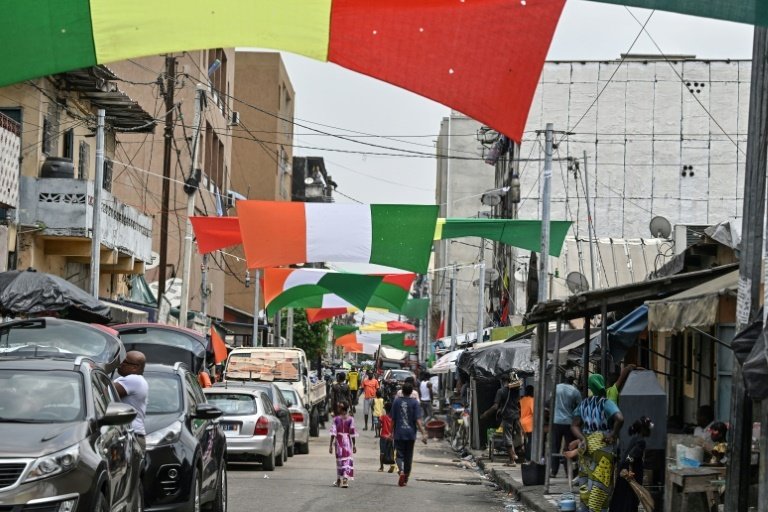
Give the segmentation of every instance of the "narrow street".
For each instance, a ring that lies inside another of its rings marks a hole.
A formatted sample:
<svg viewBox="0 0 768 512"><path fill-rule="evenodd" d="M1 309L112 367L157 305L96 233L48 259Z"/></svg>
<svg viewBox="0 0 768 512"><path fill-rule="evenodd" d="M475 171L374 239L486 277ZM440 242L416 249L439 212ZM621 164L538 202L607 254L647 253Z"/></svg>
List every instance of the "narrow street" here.
<svg viewBox="0 0 768 512"><path fill-rule="evenodd" d="M289 459L285 466L270 472L262 471L259 465L234 464L229 467L229 510L233 512L249 511L255 509L273 512L303 511L312 512L335 512L341 509L388 510L408 510L416 506L419 510L444 512L478 510L497 512L513 510L523 512L523 508L517 504L506 508L511 502L475 469L461 469L446 441L430 440L428 446L418 443L410 482L406 488L398 488L396 474L378 473L378 441L371 430L359 432L355 465L356 475L348 490L332 487L335 476L335 458L328 453L328 433L323 429L319 438L311 438L310 455L297 455ZM358 424L362 430L362 420Z"/></svg>

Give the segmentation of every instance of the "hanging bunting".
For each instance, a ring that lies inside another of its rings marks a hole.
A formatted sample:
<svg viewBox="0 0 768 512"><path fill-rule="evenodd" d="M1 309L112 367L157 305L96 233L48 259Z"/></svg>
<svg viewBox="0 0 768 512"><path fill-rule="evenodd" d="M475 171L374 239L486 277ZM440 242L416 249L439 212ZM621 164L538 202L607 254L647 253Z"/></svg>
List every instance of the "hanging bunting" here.
<svg viewBox="0 0 768 512"><path fill-rule="evenodd" d="M356 325L348 325L334 324L332 327L333 339L335 340L348 334L356 332L360 328Z"/></svg>
<svg viewBox="0 0 768 512"><path fill-rule="evenodd" d="M376 322L360 326L359 330L362 332L378 332L382 331L387 332L416 332L416 326L405 322L395 321L383 321L379 322Z"/></svg>
<svg viewBox="0 0 768 512"><path fill-rule="evenodd" d="M496 241L519 248L534 251L539 251L541 247L541 221L537 220L502 219L448 218L440 218L437 223L434 239L439 240L464 237L478 237ZM550 224L550 256L559 257L565 240L572 223L568 221L560 221L552 220Z"/></svg>

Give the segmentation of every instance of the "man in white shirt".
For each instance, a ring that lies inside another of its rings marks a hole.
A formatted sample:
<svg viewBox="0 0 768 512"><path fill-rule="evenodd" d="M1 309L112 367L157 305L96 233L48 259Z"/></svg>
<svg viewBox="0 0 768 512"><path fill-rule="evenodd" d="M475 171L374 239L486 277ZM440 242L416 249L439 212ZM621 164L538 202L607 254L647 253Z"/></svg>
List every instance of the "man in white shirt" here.
<svg viewBox="0 0 768 512"><path fill-rule="evenodd" d="M131 425L140 444L144 449L146 432L144 422L146 413L148 394L148 385L143 375L146 362L145 355L139 351L129 351L117 371L120 376L113 382L122 402L136 408L137 414Z"/></svg>

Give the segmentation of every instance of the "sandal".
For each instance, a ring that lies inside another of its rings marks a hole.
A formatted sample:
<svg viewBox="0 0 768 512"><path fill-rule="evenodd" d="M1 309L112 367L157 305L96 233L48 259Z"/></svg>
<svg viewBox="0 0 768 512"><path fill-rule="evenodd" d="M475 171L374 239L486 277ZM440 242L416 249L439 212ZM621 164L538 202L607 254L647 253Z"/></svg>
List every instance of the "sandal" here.
<svg viewBox="0 0 768 512"><path fill-rule="evenodd" d="M339 487L341 486L341 482L339 480L335 480L337 481L333 482L332 486L335 487Z"/></svg>
<svg viewBox="0 0 768 512"><path fill-rule="evenodd" d="M348 488L348 481L345 477L345 479L343 479L341 486L343 488Z"/></svg>

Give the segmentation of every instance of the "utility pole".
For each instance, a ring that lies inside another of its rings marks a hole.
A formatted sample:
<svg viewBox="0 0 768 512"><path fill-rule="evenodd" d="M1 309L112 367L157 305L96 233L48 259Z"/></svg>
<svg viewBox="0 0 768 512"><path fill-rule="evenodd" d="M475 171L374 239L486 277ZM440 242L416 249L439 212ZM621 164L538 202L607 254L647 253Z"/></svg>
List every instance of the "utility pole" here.
<svg viewBox="0 0 768 512"><path fill-rule="evenodd" d="M287 347L294 347L293 337L294 325L294 309L289 307L287 311L286 324L286 329Z"/></svg>
<svg viewBox="0 0 768 512"><path fill-rule="evenodd" d="M170 198L171 162L171 152L174 133L174 100L176 65L176 58L169 54L165 60L165 90L164 94L166 114L165 118L163 164L160 230L160 248L158 272L158 308L166 292L167 270L168 237Z"/></svg>
<svg viewBox="0 0 768 512"><path fill-rule="evenodd" d="M258 328L259 323L260 301L261 275L261 269L254 269L254 297L253 318L254 316L252 335L252 346L256 347L261 345Z"/></svg>
<svg viewBox="0 0 768 512"><path fill-rule="evenodd" d="M101 229L101 201L103 181L104 164L105 130L105 109L98 109L97 116L96 153L96 164L94 182L94 201L92 217L92 237L91 254L90 277L91 293L97 300L99 296Z"/></svg>
<svg viewBox="0 0 768 512"><path fill-rule="evenodd" d="M202 258L201 269L201 311L203 315L207 318L208 314L208 295L209 297L208 288L207 276L208 272L208 263L209 255L205 254Z"/></svg>
<svg viewBox="0 0 768 512"><path fill-rule="evenodd" d="M477 337L476 342L479 343L483 342L483 332L485 324L484 320L485 308L485 274L486 270L485 253L485 238L481 238L480 249L479 277L478 282L478 305L477 312L478 316L477 321Z"/></svg>
<svg viewBox="0 0 768 512"><path fill-rule="evenodd" d="M737 333L756 319L760 303L761 268L763 253L763 227L765 210L766 162L768 145L768 28L756 26L754 30L752 67L744 191L742 238L737 305ZM748 508L751 446L752 401L746 392L742 368L734 357L732 377L731 408L727 464L728 484L726 488L724 508L730 512L746 512ZM768 505L768 488L765 459L760 457L760 482L758 510L765 510ZM768 428L766 408L763 404L762 440L766 439ZM762 453L766 453L765 445L761 444Z"/></svg>
<svg viewBox="0 0 768 512"><path fill-rule="evenodd" d="M550 243L550 203L553 149L553 123L547 123L545 133L545 158L542 184L541 207L541 245L538 274L539 275L538 304L547 301ZM546 372L548 329L548 323L540 323L537 327L537 342L534 347L539 358L537 381L537 390L534 396L534 429L532 437L532 457L534 462L538 463L543 456L542 449L544 434L544 410L545 404L544 395L546 391Z"/></svg>
<svg viewBox="0 0 768 512"><path fill-rule="evenodd" d="M195 212L195 200L199 184L197 163L199 151L199 142L201 127L202 109L205 96L205 86L198 84L196 90L194 112L194 131L192 143L192 160L190 168L190 175L186 181L184 189L188 196L187 201L187 210L186 231L184 240L182 281L181 286L180 325L186 328L189 305L189 297L192 251L193 230L190 218Z"/></svg>
<svg viewBox="0 0 768 512"><path fill-rule="evenodd" d="M588 245L589 249L592 290L597 289L595 260L593 250L593 242L597 242L596 234L594 232L589 195L588 168L587 151L583 152L584 167L583 174L585 185L585 197L588 220Z"/></svg>
<svg viewBox="0 0 768 512"><path fill-rule="evenodd" d="M455 284L456 278L456 267L452 265L450 273L450 317L451 339L451 351L456 350L458 327L456 319L456 288Z"/></svg>

